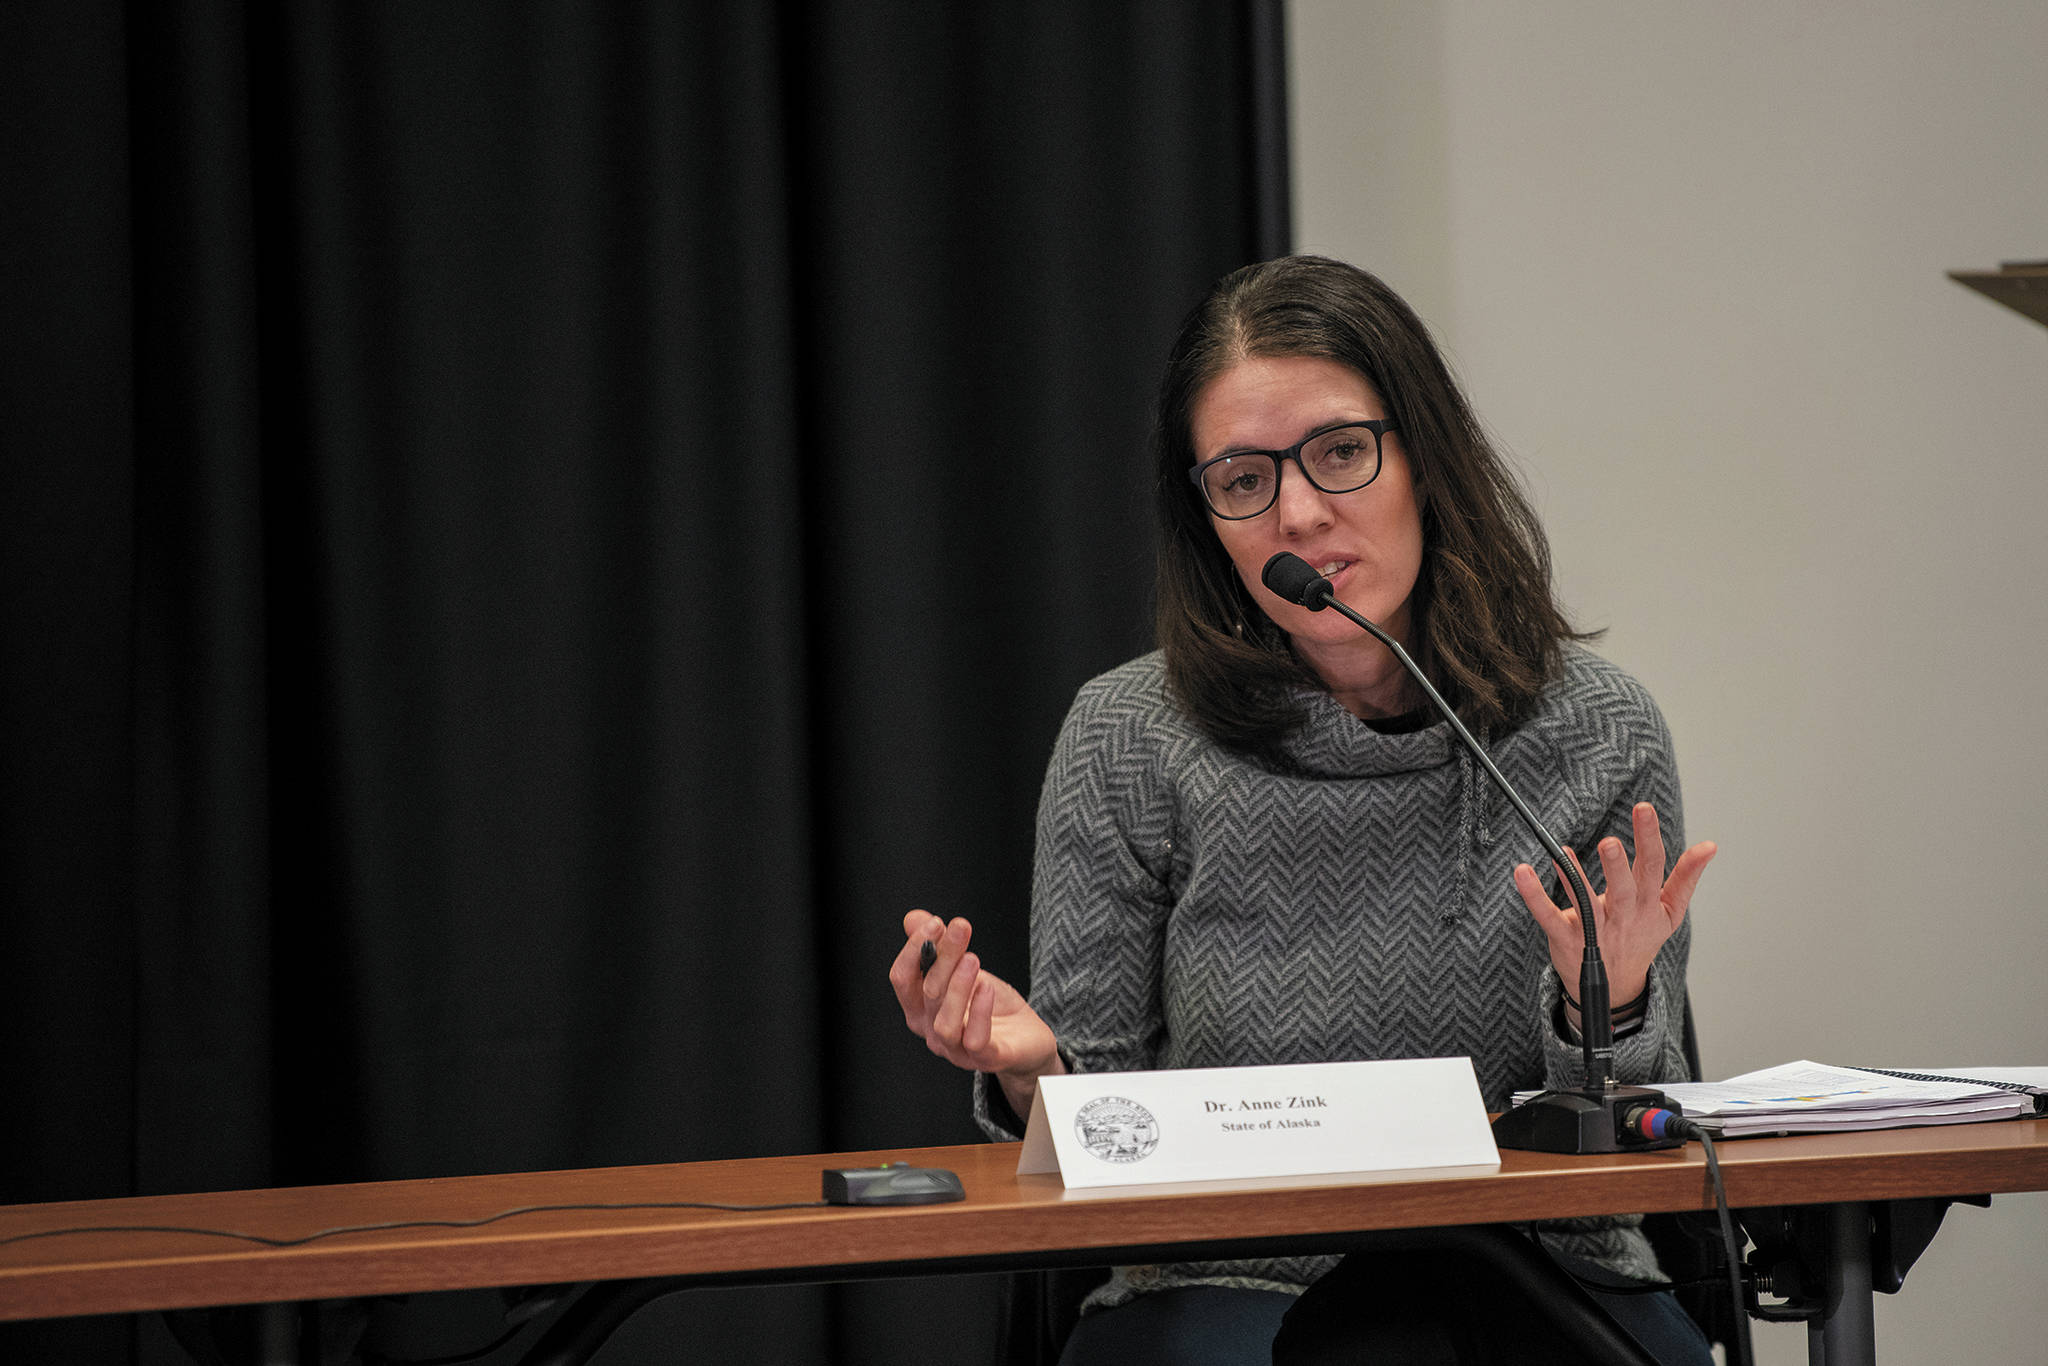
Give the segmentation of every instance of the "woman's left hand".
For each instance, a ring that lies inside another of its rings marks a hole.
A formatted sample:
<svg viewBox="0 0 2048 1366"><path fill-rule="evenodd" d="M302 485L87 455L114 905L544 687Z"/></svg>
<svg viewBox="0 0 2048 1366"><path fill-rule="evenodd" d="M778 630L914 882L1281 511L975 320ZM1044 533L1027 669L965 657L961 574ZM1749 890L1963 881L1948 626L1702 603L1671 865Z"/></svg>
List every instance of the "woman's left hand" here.
<svg viewBox="0 0 2048 1366"><path fill-rule="evenodd" d="M1593 895L1597 939L1609 982L1610 1003L1618 1006L1642 995L1655 954L1683 921L1703 871L1716 852L1716 845L1708 841L1687 848L1665 878L1665 850L1655 810L1649 803L1637 803L1632 812L1635 853L1633 863L1619 838L1601 840L1598 853L1605 879L1605 892ZM1513 871L1514 885L1548 940L1552 962L1570 998L1583 999L1578 985L1584 949L1580 912L1568 880L1564 883L1569 906L1554 905L1530 864L1522 864Z"/></svg>

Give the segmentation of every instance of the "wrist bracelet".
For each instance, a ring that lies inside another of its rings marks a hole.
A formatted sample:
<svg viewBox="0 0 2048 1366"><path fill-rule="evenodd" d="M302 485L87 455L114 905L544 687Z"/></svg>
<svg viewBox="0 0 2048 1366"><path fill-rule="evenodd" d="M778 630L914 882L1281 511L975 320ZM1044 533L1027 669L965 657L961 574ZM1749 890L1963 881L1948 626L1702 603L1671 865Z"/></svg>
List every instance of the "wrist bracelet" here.
<svg viewBox="0 0 2048 1366"><path fill-rule="evenodd" d="M1644 1022L1641 1017L1613 1027L1612 1038L1617 1042L1632 1036L1640 1031ZM1564 1022L1566 1042L1575 1045L1583 1043L1583 1032L1567 1018Z"/></svg>
<svg viewBox="0 0 2048 1366"><path fill-rule="evenodd" d="M1629 1001L1610 1008L1610 1019L1614 1019L1634 1013L1643 1013L1650 989L1647 979L1644 988L1637 996ZM1573 1011L1583 1016L1583 1007L1564 990L1560 981L1560 994L1564 1003Z"/></svg>

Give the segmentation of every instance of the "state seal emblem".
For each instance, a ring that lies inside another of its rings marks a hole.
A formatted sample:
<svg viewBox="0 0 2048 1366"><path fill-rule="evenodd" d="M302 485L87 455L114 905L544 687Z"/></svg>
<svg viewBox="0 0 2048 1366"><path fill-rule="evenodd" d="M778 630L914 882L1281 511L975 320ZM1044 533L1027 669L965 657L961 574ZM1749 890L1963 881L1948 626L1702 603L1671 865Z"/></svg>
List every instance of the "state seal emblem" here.
<svg viewBox="0 0 2048 1366"><path fill-rule="evenodd" d="M1075 1128L1085 1149L1099 1160L1115 1163L1131 1163L1143 1160L1157 1148L1160 1128L1151 1112L1136 1102L1123 1097L1100 1096L1085 1103L1076 1113Z"/></svg>

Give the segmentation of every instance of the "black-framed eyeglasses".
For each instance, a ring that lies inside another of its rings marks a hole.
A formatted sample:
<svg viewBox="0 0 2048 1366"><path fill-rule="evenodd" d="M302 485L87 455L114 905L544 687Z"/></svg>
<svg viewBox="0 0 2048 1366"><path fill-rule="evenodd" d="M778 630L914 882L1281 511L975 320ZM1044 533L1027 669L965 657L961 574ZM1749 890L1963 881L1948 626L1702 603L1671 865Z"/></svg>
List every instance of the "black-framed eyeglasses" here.
<svg viewBox="0 0 2048 1366"><path fill-rule="evenodd" d="M1222 520L1244 520L1260 515L1277 502L1282 462L1292 459L1312 486L1327 494L1349 493L1372 483L1380 471L1382 435L1398 428L1391 418L1336 425L1313 433L1285 451L1242 451L1223 455L1196 465L1189 472L1190 480L1200 489L1212 513Z"/></svg>

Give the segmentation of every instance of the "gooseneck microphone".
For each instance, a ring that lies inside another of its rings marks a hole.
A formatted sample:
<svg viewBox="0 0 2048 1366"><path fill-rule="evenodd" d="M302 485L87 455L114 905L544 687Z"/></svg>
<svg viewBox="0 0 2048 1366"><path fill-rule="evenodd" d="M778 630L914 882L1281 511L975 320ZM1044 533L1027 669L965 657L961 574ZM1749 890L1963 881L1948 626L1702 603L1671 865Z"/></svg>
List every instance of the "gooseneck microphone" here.
<svg viewBox="0 0 2048 1366"><path fill-rule="evenodd" d="M1584 1072L1582 1088L1575 1092L1547 1092L1507 1111L1493 1125L1494 1138L1501 1147L1551 1152L1592 1153L1679 1145L1684 1140L1673 1133L1653 1136L1629 1120L1631 1114L1670 1108L1665 1096L1651 1088L1615 1086L1612 1074L1613 1036L1608 982L1598 948L1592 897L1581 871L1524 801L1404 648L1377 625L1339 600L1330 582L1299 556L1283 551L1267 560L1261 579L1274 594L1315 612L1332 607L1387 647L1431 702L1570 883L1579 906L1584 945L1579 994Z"/></svg>

